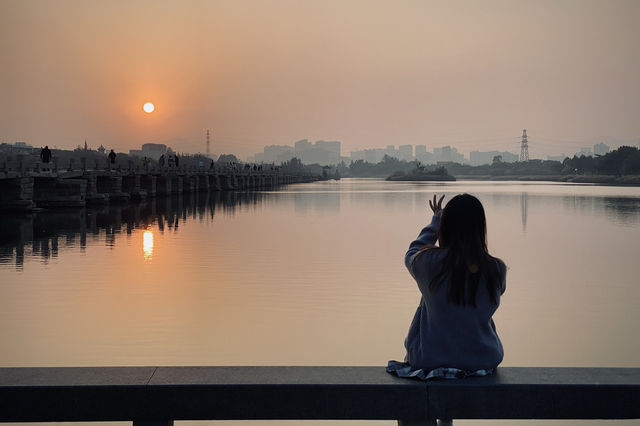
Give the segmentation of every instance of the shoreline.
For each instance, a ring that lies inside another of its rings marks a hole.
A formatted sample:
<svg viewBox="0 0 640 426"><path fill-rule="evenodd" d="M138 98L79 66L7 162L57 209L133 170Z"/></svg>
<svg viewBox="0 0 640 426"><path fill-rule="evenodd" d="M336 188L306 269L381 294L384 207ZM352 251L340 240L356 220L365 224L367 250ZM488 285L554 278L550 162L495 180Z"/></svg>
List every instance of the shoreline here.
<svg viewBox="0 0 640 426"><path fill-rule="evenodd" d="M433 181L438 182L449 182L456 181L456 177L449 175L444 176L436 175L425 177L407 175L405 176L390 176L384 179L387 181L406 182L420 182L422 181L429 182Z"/></svg>
<svg viewBox="0 0 640 426"><path fill-rule="evenodd" d="M623 186L640 186L640 175L628 175L624 176L606 175L523 175L519 176L509 175L494 176L488 175L455 175L456 179L461 180L475 180L500 181L518 181L522 182L535 181L543 181L567 183L578 183Z"/></svg>

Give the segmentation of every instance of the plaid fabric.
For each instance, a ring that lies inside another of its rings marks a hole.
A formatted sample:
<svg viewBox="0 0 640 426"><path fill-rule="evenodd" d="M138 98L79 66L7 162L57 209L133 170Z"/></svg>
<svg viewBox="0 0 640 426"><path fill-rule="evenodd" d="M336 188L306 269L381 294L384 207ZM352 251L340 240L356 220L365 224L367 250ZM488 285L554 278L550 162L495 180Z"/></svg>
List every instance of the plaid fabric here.
<svg viewBox="0 0 640 426"><path fill-rule="evenodd" d="M415 369L408 363L390 360L386 369L387 373L395 374L399 377L408 378L415 378L423 380L438 379L456 379L479 376L485 376L493 374L496 369L483 369L472 371L467 371L450 367L444 367L438 368L428 371L421 369Z"/></svg>

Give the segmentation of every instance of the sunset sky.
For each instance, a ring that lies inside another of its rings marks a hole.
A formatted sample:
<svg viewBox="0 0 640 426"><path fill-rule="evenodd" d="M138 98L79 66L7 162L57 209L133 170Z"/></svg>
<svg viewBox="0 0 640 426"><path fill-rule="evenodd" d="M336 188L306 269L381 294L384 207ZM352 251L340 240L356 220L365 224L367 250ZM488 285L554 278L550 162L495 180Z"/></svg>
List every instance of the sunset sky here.
<svg viewBox="0 0 640 426"><path fill-rule="evenodd" d="M206 128L213 132L212 153L233 153L243 158L271 144L289 144L304 138L342 141L343 156L356 149L404 144L426 144L428 149L451 144L466 154L473 149L518 151L522 128L529 130L531 157L569 153L602 140L612 146L640 143L640 0L564 1L383 1L361 0L277 1L64 1L0 0L0 141L72 148L86 142L126 152L147 142L167 143L180 152L203 152ZM155 103L155 111L147 115L141 107L148 101Z"/></svg>

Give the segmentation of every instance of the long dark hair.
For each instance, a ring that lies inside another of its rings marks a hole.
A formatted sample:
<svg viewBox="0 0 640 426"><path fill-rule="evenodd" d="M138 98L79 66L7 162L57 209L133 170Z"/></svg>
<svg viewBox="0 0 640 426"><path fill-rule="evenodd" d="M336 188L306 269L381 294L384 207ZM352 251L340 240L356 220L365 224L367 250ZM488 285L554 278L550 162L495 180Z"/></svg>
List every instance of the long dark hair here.
<svg viewBox="0 0 640 426"><path fill-rule="evenodd" d="M486 219L484 209L480 201L475 197L466 193L455 196L448 202L443 210L437 234L440 249L446 250L441 269L431 280L428 284L429 291L435 291L442 282L450 282L447 300L462 307L467 305L476 306L476 296L480 279L483 276L491 302L495 305L502 285L498 265L499 261L488 253L486 235ZM447 276L449 280L441 280Z"/></svg>

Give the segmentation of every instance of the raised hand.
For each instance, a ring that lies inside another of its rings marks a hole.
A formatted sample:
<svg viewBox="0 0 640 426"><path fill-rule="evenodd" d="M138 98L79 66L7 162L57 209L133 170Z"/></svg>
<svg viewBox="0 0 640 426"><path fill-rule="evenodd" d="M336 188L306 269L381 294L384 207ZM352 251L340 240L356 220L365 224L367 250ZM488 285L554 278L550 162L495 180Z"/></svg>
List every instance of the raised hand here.
<svg viewBox="0 0 640 426"><path fill-rule="evenodd" d="M429 205L435 216L436 215L440 215L442 212L442 202L445 196L443 194L437 202L437 195L435 194L434 193L433 200L429 200Z"/></svg>

